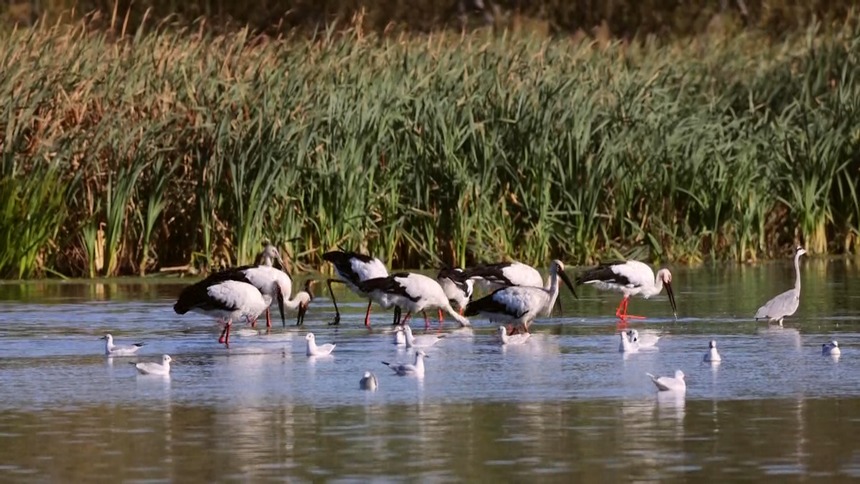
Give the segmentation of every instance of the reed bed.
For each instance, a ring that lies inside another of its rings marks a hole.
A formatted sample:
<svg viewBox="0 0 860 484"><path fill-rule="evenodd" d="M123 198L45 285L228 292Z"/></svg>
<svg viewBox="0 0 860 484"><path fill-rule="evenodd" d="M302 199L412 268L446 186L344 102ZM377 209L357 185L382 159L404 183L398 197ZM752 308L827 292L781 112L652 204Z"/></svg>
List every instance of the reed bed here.
<svg viewBox="0 0 860 484"><path fill-rule="evenodd" d="M860 176L860 29L850 25L809 29L777 43L749 34L704 37L666 45L603 43L485 33L382 37L357 30L324 32L312 39L251 37L246 31L228 34L139 29L133 38L91 31L84 24L19 30L0 39L0 276L143 274L171 266L206 268L250 262L264 238L277 242L296 263L318 268L323 251L339 247L375 253L392 266L413 268L514 258L543 266L554 256L575 264L618 255L690 263L708 259L744 260L779 256L798 241L815 253L857 253L860 245L857 181Z"/></svg>

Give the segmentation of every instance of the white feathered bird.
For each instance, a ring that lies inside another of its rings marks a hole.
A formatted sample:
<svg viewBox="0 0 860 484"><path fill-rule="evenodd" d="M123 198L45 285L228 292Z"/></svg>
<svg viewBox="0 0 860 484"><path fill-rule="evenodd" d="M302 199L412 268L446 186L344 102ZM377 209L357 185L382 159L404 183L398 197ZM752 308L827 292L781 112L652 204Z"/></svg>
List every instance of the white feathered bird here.
<svg viewBox="0 0 860 484"><path fill-rule="evenodd" d="M675 377L669 377L665 376L657 377L649 373L645 374L650 377L659 391L686 391L685 375L681 369L675 371Z"/></svg>
<svg viewBox="0 0 860 484"><path fill-rule="evenodd" d="M616 311L616 317L625 322L629 319L642 319L642 316L634 316L627 313L630 296L638 296L647 299L662 292L664 285L673 311L673 316L677 320L677 310L674 295L671 284L672 280L671 272L665 268L659 270L656 275L648 265L638 261L631 260L624 262L612 262L601 264L585 271L576 279L576 285L587 284L593 285L601 290L608 290L622 293L623 297Z"/></svg>
<svg viewBox="0 0 860 484"><path fill-rule="evenodd" d="M115 345L111 334L104 334L106 335L100 338L105 340L105 354L108 356L134 356L140 348L145 344L143 343L137 343L130 345Z"/></svg>

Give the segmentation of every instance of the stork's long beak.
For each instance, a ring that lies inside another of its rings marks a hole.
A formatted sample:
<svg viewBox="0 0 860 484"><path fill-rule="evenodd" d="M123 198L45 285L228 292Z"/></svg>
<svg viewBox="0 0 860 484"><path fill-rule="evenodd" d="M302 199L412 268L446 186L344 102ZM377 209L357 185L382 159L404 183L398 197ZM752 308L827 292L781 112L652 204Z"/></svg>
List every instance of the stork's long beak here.
<svg viewBox="0 0 860 484"><path fill-rule="evenodd" d="M107 338L106 336L102 336L102 337L97 338L101 340L106 340Z"/></svg>
<svg viewBox="0 0 860 484"><path fill-rule="evenodd" d="M284 308L286 295L284 295L282 290L278 286L276 295L278 306L279 311L282 321L282 327L284 328L286 327L285 312Z"/></svg>
<svg viewBox="0 0 860 484"><path fill-rule="evenodd" d="M677 311L676 304L671 284L667 282L665 285L667 293L671 306L673 310L673 315L676 322L677 320Z"/></svg>
<svg viewBox="0 0 860 484"><path fill-rule="evenodd" d="M578 296L575 291L574 286L570 279L569 278L566 274L564 270L559 270L559 272L558 273L562 280L567 286L571 291L575 298L578 299Z"/></svg>

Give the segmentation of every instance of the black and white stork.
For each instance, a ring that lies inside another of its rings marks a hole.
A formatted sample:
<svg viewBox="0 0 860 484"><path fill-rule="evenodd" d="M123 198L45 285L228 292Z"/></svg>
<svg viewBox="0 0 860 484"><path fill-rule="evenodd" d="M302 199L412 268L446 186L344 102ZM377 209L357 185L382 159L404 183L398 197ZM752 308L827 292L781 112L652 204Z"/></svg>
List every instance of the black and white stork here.
<svg viewBox="0 0 860 484"><path fill-rule="evenodd" d="M382 261L370 256L353 252L331 251L323 254L323 259L333 264L339 279L328 279L327 284L336 312L334 321L329 324L336 325L340 323L340 313L331 285L334 282L345 284L350 290L362 297L369 297L359 286L361 282L371 279L388 276L388 271ZM369 318L372 303L369 299L365 319L365 326L370 327Z"/></svg>
<svg viewBox="0 0 860 484"><path fill-rule="evenodd" d="M395 307L395 324L400 324L400 311L405 310L406 314L403 324L407 322L413 313L422 312L425 319L425 327L429 327L429 319L426 313L426 309L439 309L440 325L442 321L442 311L446 312L463 327L471 325L468 319L460 315L452 308L444 291L437 281L425 275L414 273L400 272L383 277L366 280L359 284L361 291L366 294L386 309Z"/></svg>
<svg viewBox="0 0 860 484"><path fill-rule="evenodd" d="M488 264L484 264L468 268L464 271L467 278L476 280L481 288L486 291L493 291L504 287L513 286L545 287L543 278L538 270L531 266L517 261Z"/></svg>
<svg viewBox="0 0 860 484"><path fill-rule="evenodd" d="M559 289L559 277L567 285L575 297L577 297L574 287L564 270L564 264L558 260L553 260L550 267L547 287L536 286L510 286L499 289L487 296L472 302L468 305L465 312L466 316L481 315L488 318L491 322L512 324L511 334L517 332L521 329L527 333L533 320L540 314L549 315L558 297Z"/></svg>
<svg viewBox="0 0 860 484"><path fill-rule="evenodd" d="M645 319L640 316L634 316L627 314L627 308L630 296L638 296L647 299L660 293L665 286L675 319L677 320L677 312L675 300L671 284L672 276L669 270L665 268L659 270L655 276L653 270L648 265L638 261L631 260L624 262L612 262L601 264L585 271L576 279L576 284L591 284L602 290L609 290L623 293L623 298L616 311L616 315L624 324L630 319Z"/></svg>
<svg viewBox="0 0 860 484"><path fill-rule="evenodd" d="M474 280L468 277L463 269L457 268L444 268L439 271L436 279L445 293L451 305L462 315L473 294L474 284Z"/></svg>
<svg viewBox="0 0 860 484"><path fill-rule="evenodd" d="M253 322L268 306L261 293L258 289L249 283L232 280L213 281L207 278L183 289L174 307L176 314L184 314L190 311L207 315L215 318L225 325L218 342L229 346L229 333L232 322L243 318L248 322Z"/></svg>

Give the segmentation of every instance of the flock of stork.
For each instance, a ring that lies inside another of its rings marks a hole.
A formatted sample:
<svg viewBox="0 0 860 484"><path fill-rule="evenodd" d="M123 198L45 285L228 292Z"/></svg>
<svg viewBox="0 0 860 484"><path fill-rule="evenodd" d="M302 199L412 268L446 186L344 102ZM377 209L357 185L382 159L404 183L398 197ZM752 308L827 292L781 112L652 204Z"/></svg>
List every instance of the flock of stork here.
<svg viewBox="0 0 860 484"><path fill-rule="evenodd" d="M354 252L332 251L324 254L323 259L333 265L337 278L326 280L336 313L332 326L340 323L340 313L331 283L343 283L352 291L368 301L364 324L370 330L370 313L373 301L386 309L394 308L393 324L397 327L397 339L412 347L415 339L408 322L413 315L422 314L426 330L431 325L427 311L437 310L441 328L445 312L462 326L471 326L468 316L481 316L493 323L501 323L499 337L502 344L519 344L528 340L531 323L539 316L550 314L559 296L560 279L577 298L575 287L586 283L599 289L620 292L623 296L615 314L623 326L631 319L643 319L627 313L630 296L639 296L646 299L661 293L665 287L674 316L677 321L677 308L672 287L672 273L665 267L654 273L651 267L637 260L604 263L582 271L573 282L566 273L564 264L558 260L552 261L546 282L535 268L519 262L505 262L441 270L435 279L418 273L400 272L390 274L380 259ZM218 343L229 346L230 327L234 321L246 321L254 327L258 318L265 313L267 329L271 327L270 305L276 303L284 326L286 309L298 311L296 324L301 325L312 301L314 280L307 280L303 290L292 295L292 279L289 273L276 267L286 268L277 248L268 243L253 265L237 267L214 273L183 290L174 306L175 313L197 312L214 317L223 327ZM806 251L798 246L794 255L795 287L771 299L756 312L755 319L781 322L797 310L800 296L800 258ZM415 363L402 365L385 363L399 375L423 375L423 350L415 351ZM674 390L685 387L683 374L679 369L674 377L651 377L659 390ZM313 333L307 333L307 356L328 355L335 347L331 344L317 345ZM640 344L638 331L621 331L620 351L636 351ZM170 356L164 354L162 364L138 363L141 373L169 373ZM106 354L133 354L138 347L115 347L110 335L106 335ZM711 341L704 361L720 361L715 341ZM376 377L367 372L361 382L362 388L376 388ZM838 354L838 344L834 341L822 348L824 354ZM488 295L475 300L471 299L476 285Z"/></svg>

